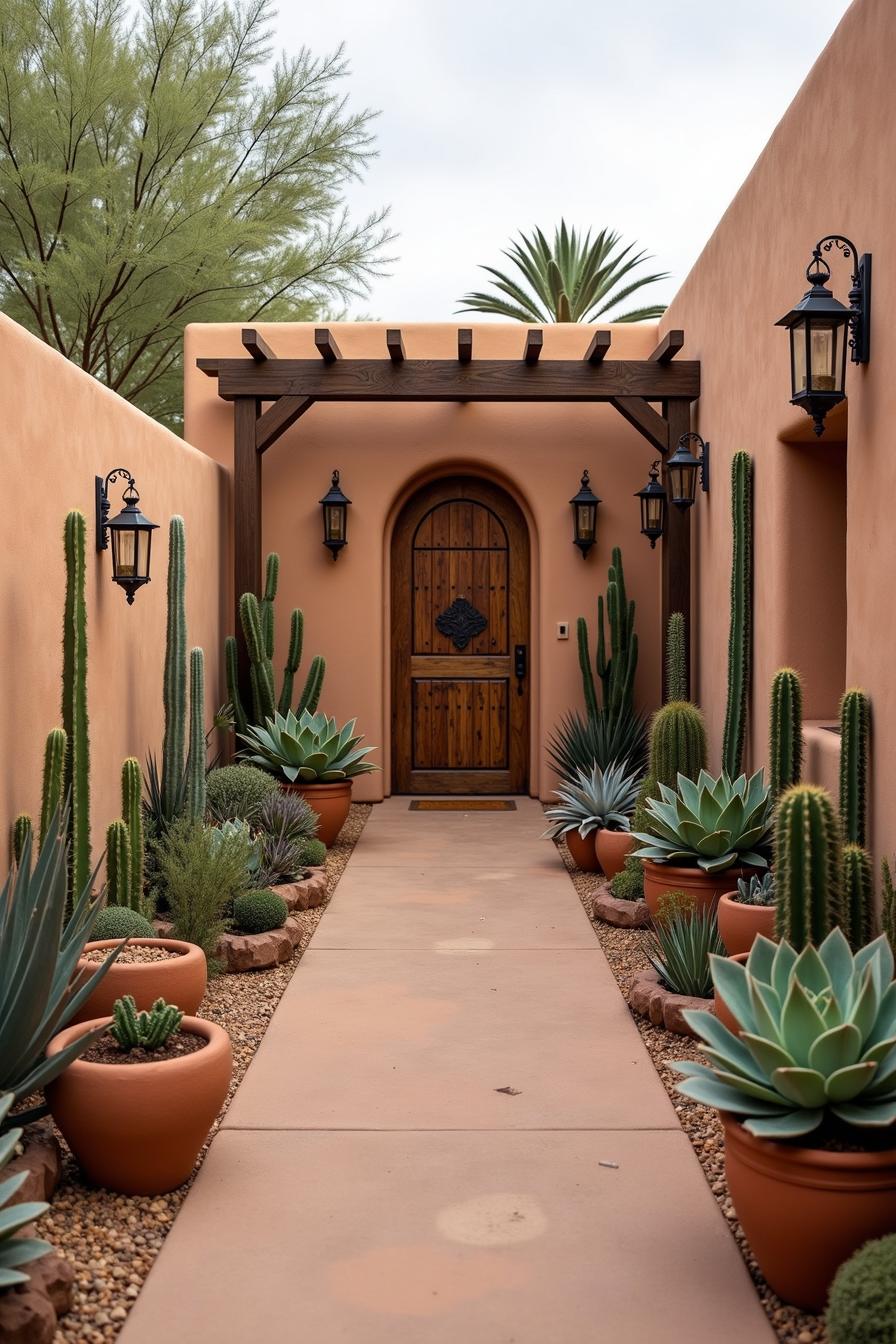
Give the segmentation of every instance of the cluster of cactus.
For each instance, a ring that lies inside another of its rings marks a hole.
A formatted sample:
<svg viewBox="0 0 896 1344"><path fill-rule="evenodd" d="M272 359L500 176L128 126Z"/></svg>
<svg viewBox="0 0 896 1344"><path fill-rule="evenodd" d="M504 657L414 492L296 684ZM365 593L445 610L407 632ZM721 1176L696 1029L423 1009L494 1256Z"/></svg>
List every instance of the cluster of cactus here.
<svg viewBox="0 0 896 1344"><path fill-rule="evenodd" d="M153 1051L164 1048L171 1036L180 1029L183 1014L176 1006L167 1004L163 998L156 999L149 1011L137 1012L135 999L130 994L117 999L113 1007L113 1021L109 1028L109 1032L123 1051L128 1052L134 1049Z"/></svg>
<svg viewBox="0 0 896 1344"><path fill-rule="evenodd" d="M204 713L204 654L200 647L189 651L189 714L188 709L188 662L185 596L186 588L186 549L184 519L174 515L169 521L169 549L167 583L167 623L163 683L164 727L161 775L153 756L148 760L150 808L159 824L165 827L187 811L194 821L204 816L206 752Z"/></svg>
<svg viewBox="0 0 896 1344"><path fill-rule="evenodd" d="M46 740L44 756L38 853L43 845L53 814L61 809L64 798L67 736L63 729L57 728L51 731ZM21 813L12 824L11 843L14 860L20 865L26 838L32 836L33 826L31 816Z"/></svg>
<svg viewBox="0 0 896 1344"><path fill-rule="evenodd" d="M638 639L634 632L635 602L627 599L621 551L617 546L613 551L606 596L606 609L610 640L609 657L607 651L604 618L604 597L599 595L597 601L597 642L595 668L592 668L586 618L579 617L577 623L578 650L587 712L590 718L597 718L601 712L614 718L634 711L634 681L638 657ZM602 704L599 704L594 670L601 682Z"/></svg>
<svg viewBox="0 0 896 1344"><path fill-rule="evenodd" d="M236 731L244 734L251 727L262 727L278 713L284 717L294 707L297 718L306 710L312 714L317 710L327 665L319 654L313 658L297 705L293 706L295 678L301 663L303 647L304 617L300 608L291 612L289 643L279 698L276 692L273 663L274 647L274 609L279 577L279 556L272 552L267 558L264 592L260 600L254 593L242 593L239 606L241 626L250 662L251 717L244 705L239 686L236 637L230 635L225 642L225 662L228 692Z"/></svg>
<svg viewBox="0 0 896 1344"><path fill-rule="evenodd" d="M85 589L86 555L86 522L83 514L73 510L66 517L64 531L66 586L63 628L62 718L66 747L62 794L69 798L70 832L70 901L88 884L91 874L90 814L90 758L87 699L87 619Z"/></svg>
<svg viewBox="0 0 896 1344"><path fill-rule="evenodd" d="M135 758L129 758L122 764L121 781L122 819L113 821L106 831L106 858L107 900L110 905L125 907L138 912L144 913L144 839L141 777L139 763Z"/></svg>
<svg viewBox="0 0 896 1344"><path fill-rule="evenodd" d="M772 682L770 712L770 743L769 756L771 792L775 798L800 781L802 762L802 684L798 672L785 666L776 673Z"/></svg>
<svg viewBox="0 0 896 1344"><path fill-rule="evenodd" d="M666 688L665 701L670 702L675 701L682 702L688 700L688 685L685 618L682 612L673 612L669 617L666 634Z"/></svg>
<svg viewBox="0 0 896 1344"><path fill-rule="evenodd" d="M732 517L733 545L731 583L731 607L729 641L727 702L723 742L723 767L730 777L735 778L742 770L745 740L752 633L752 461L748 453L741 451L734 454L732 462Z"/></svg>

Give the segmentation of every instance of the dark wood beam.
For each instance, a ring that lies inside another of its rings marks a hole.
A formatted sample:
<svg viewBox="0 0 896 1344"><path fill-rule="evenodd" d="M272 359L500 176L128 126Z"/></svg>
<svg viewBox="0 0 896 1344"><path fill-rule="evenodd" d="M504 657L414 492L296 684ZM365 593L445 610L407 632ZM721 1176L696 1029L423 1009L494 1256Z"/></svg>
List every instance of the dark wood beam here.
<svg viewBox="0 0 896 1344"><path fill-rule="evenodd" d="M537 363L542 352L543 344L543 331L540 329L529 329L526 334L526 339L524 351L524 360L527 365L533 365Z"/></svg>
<svg viewBox="0 0 896 1344"><path fill-rule="evenodd" d="M667 453L669 446L669 428L667 420L654 410L644 398L632 397L613 397L611 403L627 421L641 433L652 445L663 453Z"/></svg>
<svg viewBox="0 0 896 1344"><path fill-rule="evenodd" d="M259 363L277 358L275 353L256 329L252 328L243 328L241 334L242 344L254 361Z"/></svg>
<svg viewBox="0 0 896 1344"><path fill-rule="evenodd" d="M386 333L386 341L388 353L390 358L393 363L402 363L405 359L405 351L400 329L388 329Z"/></svg>
<svg viewBox="0 0 896 1344"><path fill-rule="evenodd" d="M216 357L201 357L196 360L197 367L209 377L217 377L221 360Z"/></svg>
<svg viewBox="0 0 896 1344"><path fill-rule="evenodd" d="M669 504L667 510L665 534L662 541L662 630L664 639L670 614L677 611L683 613L685 625L686 685L690 696L690 648L692 636L691 613L691 509L682 510ZM689 401L675 398L668 402L667 410L670 444L677 444L679 437L690 430L690 406ZM665 460L663 464L663 482L670 493L670 488ZM663 675L663 699L666 695L665 669Z"/></svg>
<svg viewBox="0 0 896 1344"><path fill-rule="evenodd" d="M318 352L326 364L333 364L340 360L341 356L337 345L328 328L316 328L315 333L315 344Z"/></svg>
<svg viewBox="0 0 896 1344"><path fill-rule="evenodd" d="M676 329L672 329L666 334L648 358L652 362L665 365L671 362L683 347L684 343L684 331Z"/></svg>
<svg viewBox="0 0 896 1344"><path fill-rule="evenodd" d="M595 333L584 356L585 360L594 366L602 363L608 353L611 343L611 333L607 331L600 331Z"/></svg>
<svg viewBox="0 0 896 1344"><path fill-rule="evenodd" d="M259 454L265 451L302 415L313 405L312 399L296 396L285 396L280 398L256 420L256 450Z"/></svg>
<svg viewBox="0 0 896 1344"><path fill-rule="evenodd" d="M234 473L233 477L234 557L234 632L237 638L239 679L241 688L246 694L249 684L249 662L239 616L239 598L245 592L259 593L261 589L261 525L262 519L261 456L256 450L256 424L260 407L254 398L238 398L234 408Z"/></svg>
<svg viewBox="0 0 896 1344"><path fill-rule="evenodd" d="M594 367L585 361L541 360L536 375L520 361L478 360L464 364L453 360L405 360L399 372L390 360L339 360L335 362L283 359L256 364L250 360L219 359L216 363L219 395L228 400L250 396L270 401L285 395L305 396L317 401L469 401L502 402L517 401L608 401L615 397L640 397L653 402L675 397L696 399L700 392L700 362L680 361L667 365L644 361L608 361ZM204 360L202 367L211 372Z"/></svg>
<svg viewBox="0 0 896 1344"><path fill-rule="evenodd" d="M472 329L458 329L458 361L463 364L471 362L473 350L473 334Z"/></svg>

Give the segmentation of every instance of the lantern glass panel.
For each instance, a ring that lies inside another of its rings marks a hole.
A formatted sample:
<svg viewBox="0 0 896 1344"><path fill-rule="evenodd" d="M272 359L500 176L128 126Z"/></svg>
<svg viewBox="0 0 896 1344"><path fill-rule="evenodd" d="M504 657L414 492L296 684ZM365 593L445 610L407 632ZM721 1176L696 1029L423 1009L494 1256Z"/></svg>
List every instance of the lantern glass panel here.
<svg viewBox="0 0 896 1344"><path fill-rule="evenodd" d="M345 541L345 510L343 506L338 504L330 504L325 507L325 531L327 540L334 541Z"/></svg>
<svg viewBox="0 0 896 1344"><path fill-rule="evenodd" d="M578 539L594 541L596 514L596 508L593 504L581 503L576 506L576 532Z"/></svg>
<svg viewBox="0 0 896 1344"><path fill-rule="evenodd" d="M110 528L113 565L113 576L120 579L147 578L149 573L149 560L151 541L151 530L140 527Z"/></svg>
<svg viewBox="0 0 896 1344"><path fill-rule="evenodd" d="M801 321L792 328L790 333L792 356L792 384L794 397L806 390L807 380L807 357L808 334L805 321Z"/></svg>
<svg viewBox="0 0 896 1344"><path fill-rule="evenodd" d="M645 527L653 531L662 531L663 515L663 498L658 495L651 495L644 500L645 514Z"/></svg>
<svg viewBox="0 0 896 1344"><path fill-rule="evenodd" d="M697 465L682 464L678 465L670 463L668 469L671 486L673 502L691 504L696 499L696 483Z"/></svg>

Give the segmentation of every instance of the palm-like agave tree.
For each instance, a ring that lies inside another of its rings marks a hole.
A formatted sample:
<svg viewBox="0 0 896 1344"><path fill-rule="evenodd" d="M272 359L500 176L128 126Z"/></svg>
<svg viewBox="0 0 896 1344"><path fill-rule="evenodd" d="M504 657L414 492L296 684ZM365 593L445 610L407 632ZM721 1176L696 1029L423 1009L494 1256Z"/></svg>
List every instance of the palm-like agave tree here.
<svg viewBox="0 0 896 1344"><path fill-rule="evenodd" d="M551 245L538 227L530 237L523 233L504 252L525 279L525 284L493 267L481 266L492 278L497 293L475 292L465 295L459 312L491 313L529 323L596 321L638 289L668 277L668 273L646 274L621 283L648 258L644 250L632 254L635 243L616 251L621 235L605 228L592 240L590 230L581 236L562 220ZM662 316L666 305L647 305L604 320L631 322Z"/></svg>

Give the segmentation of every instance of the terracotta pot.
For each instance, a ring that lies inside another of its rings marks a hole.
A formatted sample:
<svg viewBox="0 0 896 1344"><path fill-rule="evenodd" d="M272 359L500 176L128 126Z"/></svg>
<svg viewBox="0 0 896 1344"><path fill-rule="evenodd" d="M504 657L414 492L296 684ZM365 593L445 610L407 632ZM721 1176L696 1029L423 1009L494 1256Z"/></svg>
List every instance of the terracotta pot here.
<svg viewBox="0 0 896 1344"><path fill-rule="evenodd" d="M626 859L636 843L630 832L601 828L596 835L596 850L599 863L608 879L612 879L623 869Z"/></svg>
<svg viewBox="0 0 896 1344"><path fill-rule="evenodd" d="M181 1029L205 1037L207 1046L180 1058L131 1065L95 1063L77 1059L45 1089L52 1116L86 1176L94 1183L124 1194L159 1194L173 1190L185 1182L191 1174L197 1156L226 1097L232 1073L232 1051L229 1037L222 1027L199 1018L184 1017ZM50 1042L46 1054L51 1058L84 1031L111 1021L106 1017L66 1028Z"/></svg>
<svg viewBox="0 0 896 1344"><path fill-rule="evenodd" d="M815 1314L825 1309L829 1286L839 1266L866 1241L896 1232L896 1149L865 1153L824 1151L752 1137L732 1116L723 1114L726 1174L734 1207L763 1275L775 1293L785 1301Z"/></svg>
<svg viewBox="0 0 896 1344"><path fill-rule="evenodd" d="M71 1022L78 1023L97 1018L111 1016L116 999L128 994L133 995L138 1010L149 1010L156 999L161 997L188 1015L195 1014L204 995L207 982L207 962L204 954L198 946L187 942L164 938L134 938L128 946L159 947L179 954L163 961L125 964L115 961ZM120 939L89 942L84 950L109 950L117 946ZM81 957L77 970L96 970L96 965Z"/></svg>
<svg viewBox="0 0 896 1344"><path fill-rule="evenodd" d="M735 892L729 890L720 897L717 908L719 934L729 955L749 952L756 936L760 934L769 939L775 940L775 907L750 905L734 900Z"/></svg>
<svg viewBox="0 0 896 1344"><path fill-rule="evenodd" d="M716 874L710 874L695 866L683 867L657 863L644 858L644 897L652 916L656 916L661 897L668 892L680 891L694 898L698 908L715 908L721 896L732 889L732 884L742 877L748 877L756 870L751 868L730 868Z"/></svg>
<svg viewBox="0 0 896 1344"><path fill-rule="evenodd" d="M318 818L318 837L328 849L334 844L349 813L351 803L352 779L332 783L292 784L281 782L280 788L285 791L298 793L316 813Z"/></svg>
<svg viewBox="0 0 896 1344"><path fill-rule="evenodd" d="M565 833L564 838L574 863L578 869L588 872L595 872L600 869L595 846L595 833L593 832L583 839L576 829Z"/></svg>
<svg viewBox="0 0 896 1344"><path fill-rule="evenodd" d="M715 1015L729 1030L738 1035L741 1033L741 1028L726 1004L714 988L713 995L713 1010ZM733 955L730 959L744 965L748 958L749 952L744 952Z"/></svg>

